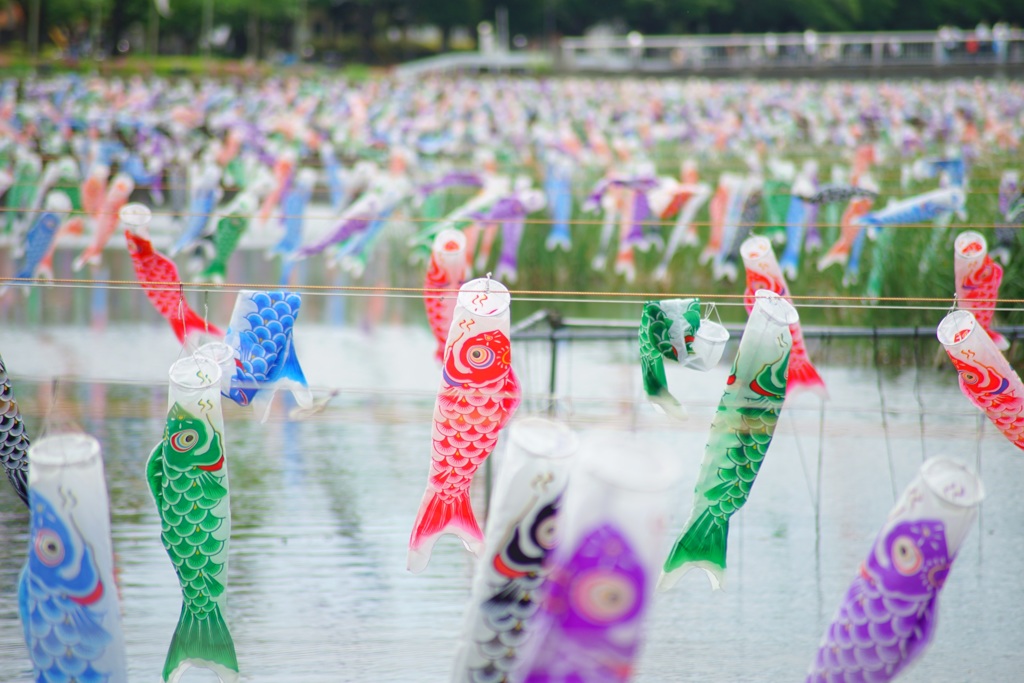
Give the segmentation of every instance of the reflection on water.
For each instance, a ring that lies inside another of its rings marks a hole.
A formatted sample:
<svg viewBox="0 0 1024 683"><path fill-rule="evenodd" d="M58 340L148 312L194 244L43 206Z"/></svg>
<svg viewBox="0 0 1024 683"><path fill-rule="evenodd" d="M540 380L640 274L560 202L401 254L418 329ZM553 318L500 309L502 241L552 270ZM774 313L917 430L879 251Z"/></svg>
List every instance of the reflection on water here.
<svg viewBox="0 0 1024 683"><path fill-rule="evenodd" d="M928 370L882 373L881 394L875 368L823 367L832 397L823 412L814 398L797 396L786 406L772 447L747 506L733 518L725 591L713 594L702 575L688 574L671 593L658 594L637 681L800 681L822 634L899 491L910 481L925 454L946 454L980 466L988 497L943 592L936 641L923 660L900 680L921 682L1012 681L1024 667L1020 650L1024 500L1019 494L1023 457L960 396L951 373ZM366 333L316 328L297 339L312 383L344 389L325 413L302 423L286 419L290 398L278 397L270 420L262 425L231 406L225 415L233 514L228 615L245 681L447 681L471 581L472 562L453 537L442 538L426 573L414 577L405 570L406 544L428 471L430 414L438 371L430 364L432 341L427 330L398 328ZM161 379L178 352L163 328L80 335L57 361L50 354L67 336L51 330L44 345L33 331L0 333L0 344L33 435L38 433L51 400L51 376L65 374L58 388L58 412L103 441L131 681L156 680L180 607L179 586L159 540L159 521L145 483L143 465L163 429L167 390ZM703 375L669 368L671 385L692 413L689 422L670 425L641 400L639 369L624 345L569 346L560 353L561 410L581 435L581 449L601 449L612 430L632 433L637 450L672 453L684 461L673 531L685 521L707 431L727 374L727 364ZM2 486L0 501L0 683L30 680L16 603L16 579L24 560L28 517L8 487ZM548 367L543 345L523 345L514 352L527 395L523 411L544 409ZM105 381L119 376L132 378L130 385ZM200 672L186 680L212 680ZM70 367L84 379L66 378Z"/></svg>

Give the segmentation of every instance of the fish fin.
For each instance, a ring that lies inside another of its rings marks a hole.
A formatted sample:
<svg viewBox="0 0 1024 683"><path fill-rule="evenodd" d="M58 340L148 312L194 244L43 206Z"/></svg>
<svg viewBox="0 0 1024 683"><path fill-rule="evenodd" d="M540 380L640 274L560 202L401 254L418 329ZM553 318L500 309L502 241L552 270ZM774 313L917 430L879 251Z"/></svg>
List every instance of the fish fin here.
<svg viewBox="0 0 1024 683"><path fill-rule="evenodd" d="M181 614L170 644L163 671L163 680L169 683L177 683L188 668L195 666L209 669L215 672L223 683L238 680L238 664L233 641L218 605L214 605L212 611L201 617L196 615L183 604Z"/></svg>
<svg viewBox="0 0 1024 683"><path fill-rule="evenodd" d="M298 358L294 342L290 342L281 370L276 382L278 388L286 388L291 391L299 406L303 408L310 408L314 402Z"/></svg>
<svg viewBox="0 0 1024 683"><path fill-rule="evenodd" d="M101 253L94 246L90 245L73 261L72 268L73 272L79 272L86 264L97 265L101 263Z"/></svg>
<svg viewBox="0 0 1024 683"><path fill-rule="evenodd" d="M483 550L483 537L471 506L468 489L458 492L450 502L443 500L438 492L428 486L424 495L410 539L407 561L407 569L414 573L419 573L425 569L429 561L434 543L443 533L451 533L460 538L467 549L476 556Z"/></svg>
<svg viewBox="0 0 1024 683"><path fill-rule="evenodd" d="M146 477L151 492L159 509L162 498L163 476L163 449L164 443L162 439L152 450L147 462L146 469Z"/></svg>
<svg viewBox="0 0 1024 683"><path fill-rule="evenodd" d="M180 342L184 343L189 333L204 334L224 338L224 333L219 328L205 320L193 310L186 306L183 317L175 316L169 319L172 326Z"/></svg>
<svg viewBox="0 0 1024 683"><path fill-rule="evenodd" d="M557 250L555 249L560 249L567 252L571 250L571 242L568 234L557 233L553 233L546 238L545 247L548 252Z"/></svg>
<svg viewBox="0 0 1024 683"><path fill-rule="evenodd" d="M787 398L799 391L810 391L824 400L829 398L825 384L814 366L806 355L795 355L791 354L786 387Z"/></svg>
<svg viewBox="0 0 1024 683"><path fill-rule="evenodd" d="M200 277L204 279L217 284L221 284L225 282L226 274L226 268L225 263L216 260L209 263L201 273Z"/></svg>
<svg viewBox="0 0 1024 683"><path fill-rule="evenodd" d="M213 598L217 598L224 593L225 588L224 585L208 574L204 574L203 578L210 593Z"/></svg>
<svg viewBox="0 0 1024 683"><path fill-rule="evenodd" d="M783 271L784 277L789 281L795 280L797 278L798 270L798 257L788 257L784 254L780 261L780 266Z"/></svg>
<svg viewBox="0 0 1024 683"><path fill-rule="evenodd" d="M1006 351L1010 345L1009 341L1002 335L994 330L987 330L990 337L996 346L1001 351Z"/></svg>
<svg viewBox="0 0 1024 683"><path fill-rule="evenodd" d="M721 589L726 563L727 540L729 525L728 520L714 516L708 508L693 519L688 525L673 547L663 566L663 572L658 585L661 590L669 590L689 569L702 568L707 574L714 590Z"/></svg>
<svg viewBox="0 0 1024 683"><path fill-rule="evenodd" d="M517 602L522 598L523 590L517 581L510 580L497 592L480 606L483 612L495 612L500 615L506 612L508 606Z"/></svg>
<svg viewBox="0 0 1024 683"><path fill-rule="evenodd" d="M30 280L34 278L34 272L35 268L30 264L26 264L12 277L19 279Z"/></svg>
<svg viewBox="0 0 1024 683"><path fill-rule="evenodd" d="M504 397L501 402L502 406L502 413L499 418L498 425L499 430L504 429L515 413L521 402L521 385L516 374L512 368L510 368L503 389Z"/></svg>
<svg viewBox="0 0 1024 683"><path fill-rule="evenodd" d="M269 417L270 411L276 391L276 387L272 386L268 387L261 387L254 395L251 399L249 404L252 408L254 415L259 417L260 422L266 422Z"/></svg>
<svg viewBox="0 0 1024 683"><path fill-rule="evenodd" d="M845 266L848 260L849 254L849 246L842 242L837 242L818 260L817 269L820 273L833 265L837 265Z"/></svg>
<svg viewBox="0 0 1024 683"><path fill-rule="evenodd" d="M517 282L518 276L518 271L516 265L499 260L496 270L495 279L502 282L507 281L511 283ZM482 267L480 270L484 270Z"/></svg>
<svg viewBox="0 0 1024 683"><path fill-rule="evenodd" d="M76 217L68 220L63 227L66 234L78 236L84 234L84 221L80 218Z"/></svg>
<svg viewBox="0 0 1024 683"><path fill-rule="evenodd" d="M52 261L52 251L41 260L37 267L37 279L52 280L54 275Z"/></svg>
<svg viewBox="0 0 1024 683"><path fill-rule="evenodd" d="M655 393L648 395L648 399L654 408L658 411L675 420L684 421L688 419L688 412L684 406L665 388Z"/></svg>
<svg viewBox="0 0 1024 683"><path fill-rule="evenodd" d="M289 419L298 420L308 418L323 412L329 402L341 392L338 390L333 390L325 397L312 401L308 407L296 407L288 412Z"/></svg>
<svg viewBox="0 0 1024 683"><path fill-rule="evenodd" d="M281 273L279 283L281 286L285 287L289 285L297 262L289 258L290 251L281 251L282 260Z"/></svg>
<svg viewBox="0 0 1024 683"><path fill-rule="evenodd" d="M30 506L28 493L29 489L27 475L27 466L25 469L17 468L7 469L7 475L16 493L26 506Z"/></svg>

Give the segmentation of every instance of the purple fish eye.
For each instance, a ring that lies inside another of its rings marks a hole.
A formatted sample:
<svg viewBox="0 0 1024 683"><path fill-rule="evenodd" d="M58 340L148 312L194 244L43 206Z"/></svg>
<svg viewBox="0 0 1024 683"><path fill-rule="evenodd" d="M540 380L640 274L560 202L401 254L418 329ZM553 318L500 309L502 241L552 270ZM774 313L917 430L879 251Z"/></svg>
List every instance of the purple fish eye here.
<svg viewBox="0 0 1024 683"><path fill-rule="evenodd" d="M587 621L596 625L605 625L617 621L630 612L639 599L636 588L629 578L612 571L596 569L582 574L575 579L570 588L570 601L574 611Z"/></svg>
<svg viewBox="0 0 1024 683"><path fill-rule="evenodd" d="M892 549L892 560L895 567L899 573L905 576L910 576L916 574L921 568L923 561L923 554L911 537L907 536L900 536L893 542Z"/></svg>
<svg viewBox="0 0 1024 683"><path fill-rule="evenodd" d="M65 555L65 551L63 543L58 535L52 531L44 529L37 533L34 543L36 554L40 561L47 567L54 567L60 564L63 560Z"/></svg>

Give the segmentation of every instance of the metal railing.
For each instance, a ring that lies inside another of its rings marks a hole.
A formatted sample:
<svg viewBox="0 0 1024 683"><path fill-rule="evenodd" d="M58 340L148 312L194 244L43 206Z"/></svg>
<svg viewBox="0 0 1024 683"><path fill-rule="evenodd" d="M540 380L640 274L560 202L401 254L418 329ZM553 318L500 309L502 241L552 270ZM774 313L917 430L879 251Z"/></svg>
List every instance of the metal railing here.
<svg viewBox="0 0 1024 683"><path fill-rule="evenodd" d="M548 413L554 413L559 397L559 380L558 373L560 348L564 343L583 342L638 342L639 321L563 317L558 311L542 309L513 325L509 332L512 341L529 342L548 342L549 353L548 402ZM876 341L884 339L906 339L935 338L935 326L899 326L891 327L857 326L801 326L804 339L833 340L867 339ZM1012 343L1024 337L1024 326L1001 326L998 331ZM725 325L732 340L738 340L742 335L744 326L740 324Z"/></svg>
<svg viewBox="0 0 1024 683"><path fill-rule="evenodd" d="M395 75L403 79L413 79L432 74L446 74L464 72L503 72L536 70L551 67L551 60L548 54L531 51L494 51L490 53L469 51L465 52L446 53L398 65L394 70Z"/></svg>
<svg viewBox="0 0 1024 683"><path fill-rule="evenodd" d="M660 36L645 36L635 32L622 36L596 36L563 38L560 42L561 68L568 71L640 72L655 73L751 70L772 71L845 70L902 67L928 67L940 70L946 67L991 67L1024 64L1024 31L1017 29L1002 29L980 41L972 31L867 32L863 33L814 33Z"/></svg>

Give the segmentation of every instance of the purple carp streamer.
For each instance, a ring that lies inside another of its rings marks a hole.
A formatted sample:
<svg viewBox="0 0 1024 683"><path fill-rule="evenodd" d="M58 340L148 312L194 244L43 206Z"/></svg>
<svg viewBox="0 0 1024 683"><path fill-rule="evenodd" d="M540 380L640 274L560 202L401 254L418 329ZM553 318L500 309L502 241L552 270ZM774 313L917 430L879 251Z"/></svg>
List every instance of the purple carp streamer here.
<svg viewBox="0 0 1024 683"><path fill-rule="evenodd" d="M934 636L937 619L938 595L946 580L958 550L971 527L984 494L981 481L964 467L949 459L933 457L923 465L918 476L907 488L889 516L826 632L806 678L806 683L883 683L892 680L924 653Z"/></svg>

